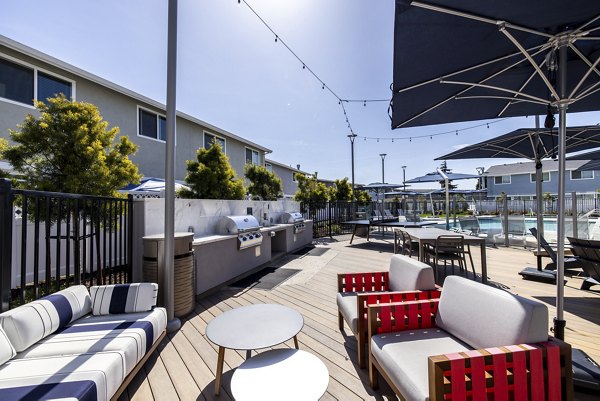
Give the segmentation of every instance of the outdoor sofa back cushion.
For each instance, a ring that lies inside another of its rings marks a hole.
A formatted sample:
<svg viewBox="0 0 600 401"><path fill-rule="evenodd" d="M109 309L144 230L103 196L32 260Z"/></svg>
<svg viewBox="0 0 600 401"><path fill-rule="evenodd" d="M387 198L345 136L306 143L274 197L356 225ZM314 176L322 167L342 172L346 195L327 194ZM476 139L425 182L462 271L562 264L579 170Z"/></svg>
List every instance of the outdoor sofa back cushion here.
<svg viewBox="0 0 600 401"><path fill-rule="evenodd" d="M7 335L0 326L0 365L9 360L13 358L17 354L9 339Z"/></svg>
<svg viewBox="0 0 600 401"><path fill-rule="evenodd" d="M426 290L432 290L436 288L433 270L431 266L405 255L393 255L390 261L389 276L389 287L391 291L403 291Z"/></svg>
<svg viewBox="0 0 600 401"><path fill-rule="evenodd" d="M90 290L92 301L92 315L102 315L141 312L149 311L156 305L158 288L157 283L135 283L131 284L120 284L100 286L92 286Z"/></svg>
<svg viewBox="0 0 600 401"><path fill-rule="evenodd" d="M548 311L547 306L539 302L514 295L499 289L457 276L450 276L445 279L436 318L436 325L476 349L525 343L534 343L548 340Z"/></svg>
<svg viewBox="0 0 600 401"><path fill-rule="evenodd" d="M91 302L89 294L85 286L77 285L68 288L0 314L0 324L17 352L23 351L35 343L75 320L91 312Z"/></svg>

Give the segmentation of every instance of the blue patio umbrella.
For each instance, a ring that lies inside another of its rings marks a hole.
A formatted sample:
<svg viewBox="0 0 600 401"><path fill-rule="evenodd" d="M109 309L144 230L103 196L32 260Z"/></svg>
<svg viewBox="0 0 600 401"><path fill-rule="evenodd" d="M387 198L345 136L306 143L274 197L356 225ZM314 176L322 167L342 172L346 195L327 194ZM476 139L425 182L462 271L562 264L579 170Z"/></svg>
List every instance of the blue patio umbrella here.
<svg viewBox="0 0 600 401"><path fill-rule="evenodd" d="M559 111L559 129L558 238L563 238L564 220L566 112L592 111L600 109L600 36L596 33L600 27L600 3L586 0L548 0L541 2L514 0L489 1L467 0L434 0L422 1L396 0L394 43L394 63L391 110L392 128L396 128L516 116L547 114L545 126L554 126L554 112ZM559 241L557 249L557 315L555 321L555 336L564 340L564 243Z"/></svg>

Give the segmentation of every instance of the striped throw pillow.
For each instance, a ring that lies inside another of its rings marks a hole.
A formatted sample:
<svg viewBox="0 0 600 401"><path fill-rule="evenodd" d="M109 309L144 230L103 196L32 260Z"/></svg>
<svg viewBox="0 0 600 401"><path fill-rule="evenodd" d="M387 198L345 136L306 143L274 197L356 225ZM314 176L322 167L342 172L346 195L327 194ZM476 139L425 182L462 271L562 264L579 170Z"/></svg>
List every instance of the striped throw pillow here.
<svg viewBox="0 0 600 401"><path fill-rule="evenodd" d="M149 311L156 305L158 288L157 283L134 283L132 284L121 284L98 286L91 286L90 291L92 302L92 315L106 315Z"/></svg>

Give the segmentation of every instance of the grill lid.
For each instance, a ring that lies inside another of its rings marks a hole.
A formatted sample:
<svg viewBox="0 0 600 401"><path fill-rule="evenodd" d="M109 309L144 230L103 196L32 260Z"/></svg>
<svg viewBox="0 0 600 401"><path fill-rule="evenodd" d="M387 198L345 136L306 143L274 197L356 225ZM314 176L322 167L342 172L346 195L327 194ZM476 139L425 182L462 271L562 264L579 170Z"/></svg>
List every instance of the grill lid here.
<svg viewBox="0 0 600 401"><path fill-rule="evenodd" d="M250 215L240 215L236 216L224 216L220 218L217 224L216 228L217 234L238 234L243 232L254 231L259 230L261 227L258 221L254 216Z"/></svg>
<svg viewBox="0 0 600 401"><path fill-rule="evenodd" d="M281 222L284 223L295 223L302 222L305 220L304 219L303 215L299 212L291 212L287 213L287 212L282 214Z"/></svg>

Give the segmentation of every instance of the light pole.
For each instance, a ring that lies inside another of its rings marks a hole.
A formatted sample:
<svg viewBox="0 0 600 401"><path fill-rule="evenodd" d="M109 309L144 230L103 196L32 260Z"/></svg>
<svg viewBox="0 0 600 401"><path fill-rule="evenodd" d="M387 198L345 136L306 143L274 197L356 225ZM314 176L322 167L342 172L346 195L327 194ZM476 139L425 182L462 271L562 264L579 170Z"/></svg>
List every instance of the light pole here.
<svg viewBox="0 0 600 401"><path fill-rule="evenodd" d="M382 184L385 183L385 170L384 161L387 154L383 153L379 155L381 157L382 161Z"/></svg>
<svg viewBox="0 0 600 401"><path fill-rule="evenodd" d="M403 169L403 191L406 191L405 176L406 168L407 166L405 165L400 167Z"/></svg>
<svg viewBox="0 0 600 401"><path fill-rule="evenodd" d="M352 185L352 195L351 199L353 203L355 200L355 194L354 192L355 188L355 184L354 163L354 142L357 135L353 133L348 135L346 135L350 138L351 146L351 165Z"/></svg>

